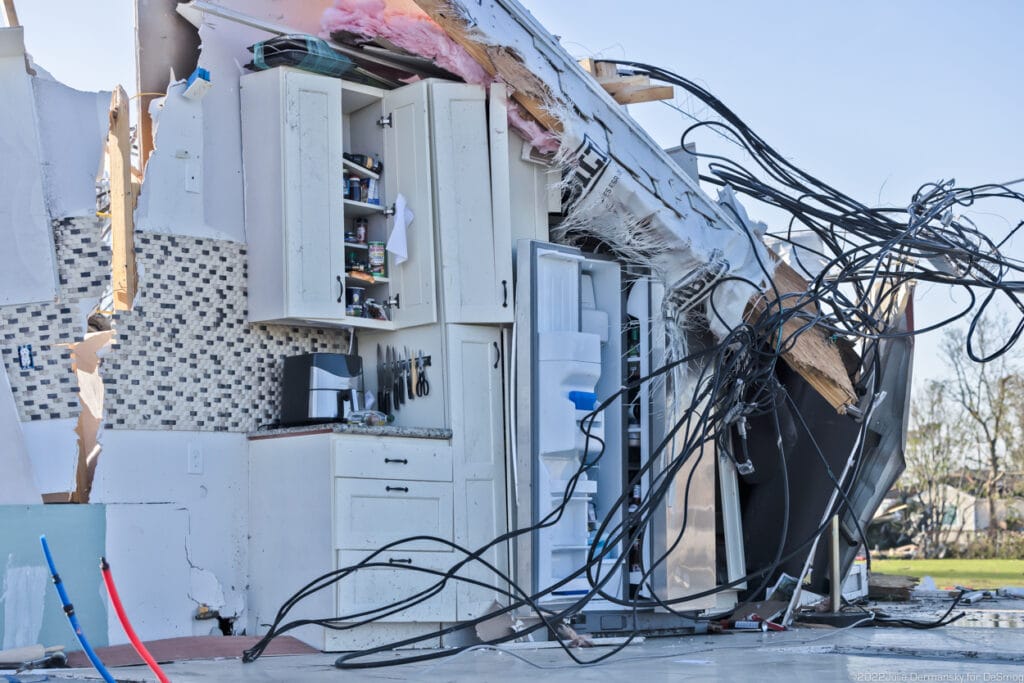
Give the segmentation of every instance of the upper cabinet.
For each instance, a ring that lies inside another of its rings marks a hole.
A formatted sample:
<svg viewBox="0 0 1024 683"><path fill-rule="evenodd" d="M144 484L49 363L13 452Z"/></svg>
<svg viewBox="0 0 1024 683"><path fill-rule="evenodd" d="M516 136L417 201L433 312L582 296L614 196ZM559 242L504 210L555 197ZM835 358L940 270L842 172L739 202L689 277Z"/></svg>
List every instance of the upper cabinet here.
<svg viewBox="0 0 1024 683"><path fill-rule="evenodd" d="M427 80L389 91L287 68L278 68L242 76L241 93L250 321L323 326L352 326L391 330L438 322L440 316L451 323L500 323L512 320L511 245L507 220L496 220L493 214L489 131L484 90L478 86Z"/></svg>
<svg viewBox="0 0 1024 683"><path fill-rule="evenodd" d="M448 82L434 82L432 86L432 135L437 221L440 238L440 258L445 321L449 323L511 323L513 318L511 247L508 200L507 112L491 110L491 127L489 131L484 89L477 86ZM496 179L504 178L504 186L492 186L492 169ZM504 156L493 156L495 149L500 149Z"/></svg>
<svg viewBox="0 0 1024 683"><path fill-rule="evenodd" d="M437 321L434 275L434 241L427 86L421 83L390 92L288 68L279 68L242 76L241 94L250 321L323 326L346 325L390 330ZM385 248L397 228L405 260ZM394 214L403 201L405 208L401 220Z"/></svg>

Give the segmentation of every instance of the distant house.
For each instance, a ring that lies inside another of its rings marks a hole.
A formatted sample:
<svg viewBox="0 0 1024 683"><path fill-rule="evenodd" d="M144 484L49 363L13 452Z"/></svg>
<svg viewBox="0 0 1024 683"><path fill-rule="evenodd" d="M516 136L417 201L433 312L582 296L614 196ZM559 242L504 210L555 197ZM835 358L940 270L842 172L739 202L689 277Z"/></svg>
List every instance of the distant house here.
<svg viewBox="0 0 1024 683"><path fill-rule="evenodd" d="M915 496L925 506L932 504L931 497L937 498L936 503L944 506L942 521L942 528L952 532L961 531L967 533L989 530L991 524L988 500L947 484L936 492L922 491ZM1020 529L1024 520L1024 498L1016 497L995 500L995 526L1001 529Z"/></svg>

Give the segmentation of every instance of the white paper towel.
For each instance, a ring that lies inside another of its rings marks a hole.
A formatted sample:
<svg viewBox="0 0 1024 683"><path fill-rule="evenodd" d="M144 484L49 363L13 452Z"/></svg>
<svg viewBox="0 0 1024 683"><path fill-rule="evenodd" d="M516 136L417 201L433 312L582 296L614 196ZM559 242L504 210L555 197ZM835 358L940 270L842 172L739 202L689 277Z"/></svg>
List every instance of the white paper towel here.
<svg viewBox="0 0 1024 683"><path fill-rule="evenodd" d="M414 219L414 214L408 207L404 195L398 194L395 204L394 227L385 248L394 256L394 263L398 265L406 261L408 257L407 228Z"/></svg>

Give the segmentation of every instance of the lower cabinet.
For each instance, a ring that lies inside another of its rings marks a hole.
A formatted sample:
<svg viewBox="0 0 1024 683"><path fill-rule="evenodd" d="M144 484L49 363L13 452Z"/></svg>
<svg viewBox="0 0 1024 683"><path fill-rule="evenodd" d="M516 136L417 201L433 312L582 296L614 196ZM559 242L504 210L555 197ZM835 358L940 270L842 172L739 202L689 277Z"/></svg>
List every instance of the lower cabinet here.
<svg viewBox="0 0 1024 683"><path fill-rule="evenodd" d="M453 550L452 541L475 548L504 530L504 477L482 476L489 460L503 468L503 449L488 456L486 442L474 442L468 461L463 441L338 434L254 438L250 443L249 633L264 634L283 603L295 592L317 578L368 561L368 565L301 601L285 620L333 618L347 624L365 620L371 611L375 617L373 625L336 630L310 624L288 633L311 645L326 651L360 649L438 630L440 625L484 613L500 594L482 589L470 590L455 579L424 601L417 598L466 555ZM507 571L507 556L503 548L490 550L484 557ZM493 582L495 578L474 567L461 567L459 574ZM491 400L472 402L489 414ZM480 352L494 347L477 339ZM441 643L427 640L420 646L435 647ZM473 373L474 383L489 375ZM391 546L408 537L422 538ZM499 408L497 441L501 439ZM493 351L485 356L493 363Z"/></svg>

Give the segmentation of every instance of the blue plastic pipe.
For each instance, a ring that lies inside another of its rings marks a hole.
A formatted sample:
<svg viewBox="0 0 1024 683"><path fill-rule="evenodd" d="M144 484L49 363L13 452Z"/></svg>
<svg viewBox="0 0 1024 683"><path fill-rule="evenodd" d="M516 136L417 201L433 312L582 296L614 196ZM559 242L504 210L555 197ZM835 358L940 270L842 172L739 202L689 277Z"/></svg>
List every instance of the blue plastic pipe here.
<svg viewBox="0 0 1024 683"><path fill-rule="evenodd" d="M55 586L63 606L64 611L83 650L95 668L107 683L117 683L96 654L83 633L72 604L69 599L60 577L56 569L54 561L45 536L41 534L40 541Z"/></svg>

